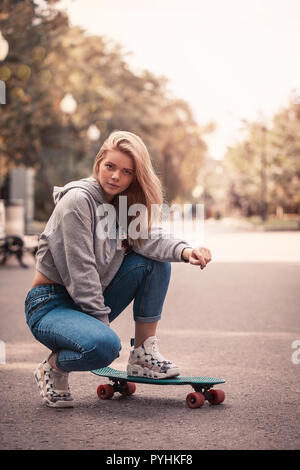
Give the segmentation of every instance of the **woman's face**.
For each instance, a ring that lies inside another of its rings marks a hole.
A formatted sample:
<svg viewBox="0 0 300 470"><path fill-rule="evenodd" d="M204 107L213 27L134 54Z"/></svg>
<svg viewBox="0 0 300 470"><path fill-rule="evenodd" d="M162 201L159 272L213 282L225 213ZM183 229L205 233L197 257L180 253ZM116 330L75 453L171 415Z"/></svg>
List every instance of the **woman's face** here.
<svg viewBox="0 0 300 470"><path fill-rule="evenodd" d="M99 165L98 174L98 180L104 191L106 202L110 202L114 196L122 192L128 188L134 179L135 173L135 167L133 159L128 155L117 150L111 150L106 152L106 155Z"/></svg>

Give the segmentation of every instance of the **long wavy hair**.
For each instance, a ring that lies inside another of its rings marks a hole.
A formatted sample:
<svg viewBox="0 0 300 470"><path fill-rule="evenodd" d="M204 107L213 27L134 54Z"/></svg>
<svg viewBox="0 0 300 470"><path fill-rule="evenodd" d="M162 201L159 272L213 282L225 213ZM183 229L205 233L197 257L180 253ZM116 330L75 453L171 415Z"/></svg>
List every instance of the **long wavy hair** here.
<svg viewBox="0 0 300 470"><path fill-rule="evenodd" d="M135 175L134 179L128 188L124 191L116 196L116 209L118 214L119 209L118 196L127 196L127 206L129 209L132 204L143 204L147 209L147 219L143 228L149 233L151 226L161 222L161 206L163 202L163 192L161 183L154 170L151 159L145 144L139 136L127 131L116 130L112 132L104 142L95 158L93 169L93 176L99 183L98 176L99 166L101 161L105 158L107 152L113 150L119 151L129 156L133 159L135 166ZM140 246L143 242L142 238L134 239L128 238L129 243L133 245ZM137 216L127 216L127 227Z"/></svg>

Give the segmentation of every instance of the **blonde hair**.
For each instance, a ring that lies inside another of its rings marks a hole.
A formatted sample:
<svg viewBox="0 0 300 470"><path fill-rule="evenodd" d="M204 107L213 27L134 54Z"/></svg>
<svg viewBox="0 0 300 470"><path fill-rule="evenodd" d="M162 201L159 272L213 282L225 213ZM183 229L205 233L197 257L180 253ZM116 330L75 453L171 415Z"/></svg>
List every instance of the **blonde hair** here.
<svg viewBox="0 0 300 470"><path fill-rule="evenodd" d="M147 222L147 233L149 233L151 224L160 222L161 218L161 212L159 209L163 202L163 195L162 186L160 181L154 170L150 156L146 147L141 138L131 132L116 130L110 134L101 147L95 159L93 169L93 177L98 181L98 174L100 162L105 158L107 151L117 150L129 156L133 159L135 166L135 178L128 188L117 196L127 196L127 202L128 208L133 204L139 203L144 205L147 209L148 218ZM142 239L133 240L128 237L131 244L140 246L142 243ZM127 216L128 224L137 217L131 217ZM154 212L152 204L156 204L156 209Z"/></svg>

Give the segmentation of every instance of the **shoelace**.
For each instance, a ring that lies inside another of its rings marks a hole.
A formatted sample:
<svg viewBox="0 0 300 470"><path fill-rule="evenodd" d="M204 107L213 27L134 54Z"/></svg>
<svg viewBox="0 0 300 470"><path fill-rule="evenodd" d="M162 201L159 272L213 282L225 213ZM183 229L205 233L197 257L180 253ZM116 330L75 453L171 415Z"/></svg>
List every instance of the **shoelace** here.
<svg viewBox="0 0 300 470"><path fill-rule="evenodd" d="M158 341L159 340L155 339L151 342L153 352L155 353L155 357L158 361L163 362L171 363L172 362L164 358L164 356L159 353L158 348Z"/></svg>
<svg viewBox="0 0 300 470"><path fill-rule="evenodd" d="M68 390L63 391L55 389L54 386L53 378L51 376L51 370L55 375L55 372L52 367L46 367L45 369L45 373L46 377L50 390L51 395L54 397L65 397L70 396L69 385L67 389Z"/></svg>

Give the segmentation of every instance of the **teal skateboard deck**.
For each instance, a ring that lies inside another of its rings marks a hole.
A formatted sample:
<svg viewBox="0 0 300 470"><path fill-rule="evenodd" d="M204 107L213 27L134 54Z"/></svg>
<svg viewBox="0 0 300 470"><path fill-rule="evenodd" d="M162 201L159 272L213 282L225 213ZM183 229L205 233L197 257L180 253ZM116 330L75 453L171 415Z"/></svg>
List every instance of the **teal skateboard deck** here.
<svg viewBox="0 0 300 470"><path fill-rule="evenodd" d="M110 378L109 379L113 384L102 384L97 387L97 395L102 399L108 399L112 397L116 391L124 395L132 395L136 390L136 383L139 383L153 385L191 385L195 392L187 394L186 401L187 405L191 408L197 408L203 406L205 399L213 405L222 403L225 398L225 394L223 390L219 390L213 389L213 386L217 384L225 383L225 380L211 377L191 376L178 376L173 378L157 379L142 377L128 376L126 372L107 367L101 369L93 370L92 373L98 376Z"/></svg>

